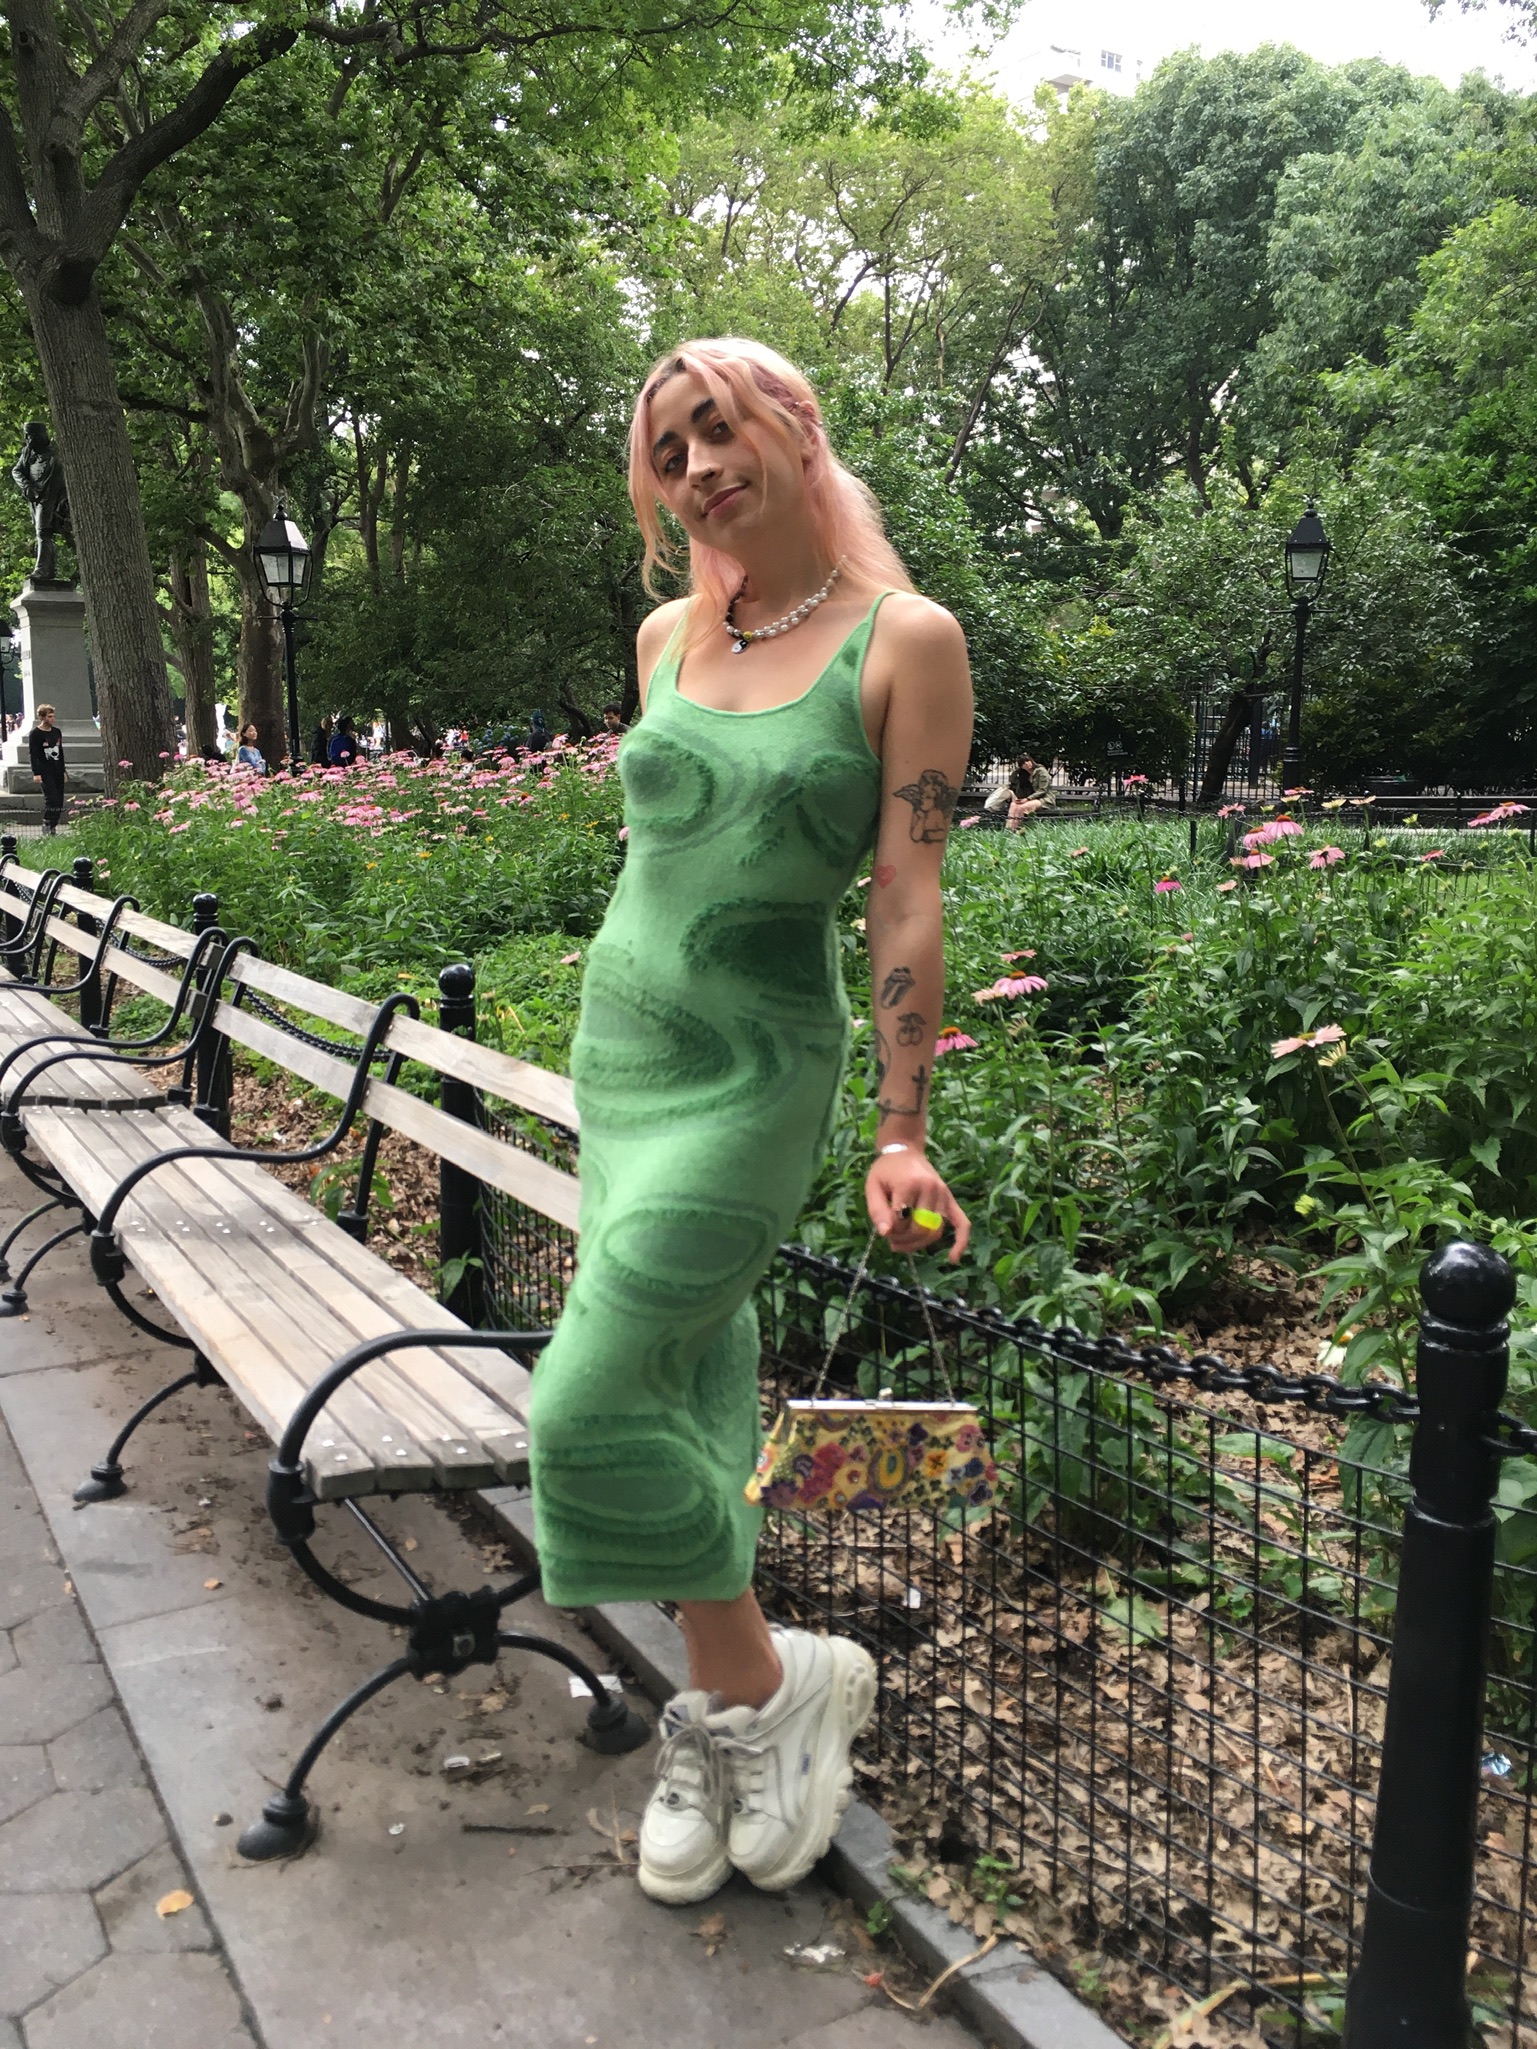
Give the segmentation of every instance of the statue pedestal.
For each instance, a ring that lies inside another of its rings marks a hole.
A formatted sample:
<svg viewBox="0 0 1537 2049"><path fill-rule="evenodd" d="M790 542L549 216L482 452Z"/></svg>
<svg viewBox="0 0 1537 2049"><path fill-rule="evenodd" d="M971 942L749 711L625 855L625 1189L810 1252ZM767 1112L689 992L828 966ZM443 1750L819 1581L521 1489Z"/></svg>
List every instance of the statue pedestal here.
<svg viewBox="0 0 1537 2049"><path fill-rule="evenodd" d="M29 579L14 606L19 616L23 709L23 725L0 751L0 787L14 794L33 793L28 740L38 703L52 703L64 739L65 763L72 789L77 793L105 787L101 737L92 712L85 632L85 600L78 585L36 585Z"/></svg>

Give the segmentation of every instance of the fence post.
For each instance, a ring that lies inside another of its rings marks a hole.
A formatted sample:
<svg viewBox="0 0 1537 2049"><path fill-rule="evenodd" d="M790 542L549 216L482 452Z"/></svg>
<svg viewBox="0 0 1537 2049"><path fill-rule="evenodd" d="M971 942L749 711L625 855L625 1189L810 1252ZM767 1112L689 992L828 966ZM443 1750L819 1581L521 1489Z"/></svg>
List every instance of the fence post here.
<svg viewBox="0 0 1537 2049"><path fill-rule="evenodd" d="M18 840L16 834L7 832L0 836L0 867L17 864L18 850ZM8 912L0 912L0 942L9 943L17 937L22 929L21 923Z"/></svg>
<svg viewBox="0 0 1537 2049"><path fill-rule="evenodd" d="M1509 1331L1505 1319L1516 1293L1508 1262L1490 1248L1459 1241L1438 1249L1423 1266L1416 1385L1420 1408L1409 1462L1413 1492L1403 1536L1379 1790L1360 1961L1347 1992L1345 2049L1465 2049L1474 2040L1464 1982L1472 1896L1483 1704L1495 1544L1492 1504L1501 1462L1486 1444L1506 1385Z"/></svg>
<svg viewBox="0 0 1537 2049"><path fill-rule="evenodd" d="M88 963L83 963L84 972L79 997L79 1018L83 1027L97 1036L101 1036L102 991L99 973ZM72 877L74 885L81 890L94 893L94 867L89 857L79 856L73 860ZM88 912L80 911L76 913L76 925L84 936L94 937L100 933L100 921Z"/></svg>
<svg viewBox="0 0 1537 2049"><path fill-rule="evenodd" d="M485 1300L480 1182L448 1159L440 1159L440 1265L444 1270L459 1264L458 1276L443 1298L446 1308L474 1328L484 1322ZM443 969L438 976L439 995L439 1029L472 1039L476 1036L475 974L472 966L462 962ZM440 1083L440 1106L447 1115L478 1126L483 1122L479 1095L473 1085L444 1073Z"/></svg>
<svg viewBox="0 0 1537 2049"><path fill-rule="evenodd" d="M227 1140L230 1135L230 1118L233 1086L232 1055L228 1039L221 1033L211 1033L202 1041L196 1061L194 1114ZM218 924L219 906L217 894L202 891L193 897L192 933L195 939ZM216 964L210 959L199 972L199 988L206 1001L217 1001L220 992L212 988Z"/></svg>

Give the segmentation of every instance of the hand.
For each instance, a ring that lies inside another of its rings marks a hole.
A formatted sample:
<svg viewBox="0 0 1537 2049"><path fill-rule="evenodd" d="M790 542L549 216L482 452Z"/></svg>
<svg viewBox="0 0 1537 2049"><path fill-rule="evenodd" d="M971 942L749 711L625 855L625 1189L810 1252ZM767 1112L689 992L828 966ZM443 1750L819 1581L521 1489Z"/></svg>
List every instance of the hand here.
<svg viewBox="0 0 1537 2049"><path fill-rule="evenodd" d="M917 1223L913 1213L921 1209L939 1213L955 1231L955 1241L948 1259L952 1265L959 1264L969 1241L970 1223L943 1180L919 1148L911 1148L904 1152L878 1156L868 1172L865 1187L867 1207L873 1227L897 1252L912 1253L933 1249L943 1232Z"/></svg>

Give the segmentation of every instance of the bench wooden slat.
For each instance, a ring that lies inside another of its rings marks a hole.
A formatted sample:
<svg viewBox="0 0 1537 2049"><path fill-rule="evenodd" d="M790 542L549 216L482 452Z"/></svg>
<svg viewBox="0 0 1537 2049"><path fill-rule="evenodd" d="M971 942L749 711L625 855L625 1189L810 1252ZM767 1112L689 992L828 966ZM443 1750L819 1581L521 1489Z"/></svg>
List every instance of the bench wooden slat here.
<svg viewBox="0 0 1537 2049"><path fill-rule="evenodd" d="M578 1226L579 1186L576 1177L555 1168L534 1155L505 1144L394 1086L375 1080L369 1083L364 1099L364 1111L474 1175L574 1231ZM352 1085L352 1068L334 1056L304 1044L234 1006L220 1002L214 1022L233 1039L304 1078L340 1102Z"/></svg>
<svg viewBox="0 0 1537 2049"><path fill-rule="evenodd" d="M314 981L281 966L246 953L232 963L229 981L245 984L268 997L356 1034L360 1039L367 1035L376 1014L376 1006L338 989Z"/></svg>
<svg viewBox="0 0 1537 2049"><path fill-rule="evenodd" d="M172 1163L147 1179L125 1202L119 1225L124 1249L175 1318L198 1341L242 1401L275 1439L304 1391L328 1364L360 1339L405 1327L438 1327L458 1320L348 1238L302 1198L250 1163L214 1159ZM312 1431L306 1449L311 1484L319 1498L439 1486L467 1487L521 1478L526 1468L528 1375L504 1354L414 1350L370 1364L334 1398ZM174 1143L218 1143L186 1110L99 1120L83 1134L77 1114L65 1111L27 1115L28 1127L87 1200L100 1204L130 1165ZM236 1317L208 1310L210 1296ZM475 1374L456 1370L460 1361L475 1361Z"/></svg>
<svg viewBox="0 0 1537 2049"><path fill-rule="evenodd" d="M274 1312L294 1316L328 1363L360 1340L398 1330L403 1319L325 1257L330 1239L346 1236L286 1186L243 1165L196 1160L165 1171L167 1180L180 1173L206 1192L217 1216L228 1221L229 1236L216 1250L249 1261L249 1270L271 1293ZM429 1368L418 1380L395 1369L387 1358L365 1367L348 1387L372 1398L410 1434L403 1440L398 1426L369 1445L380 1468L405 1459L430 1467L440 1486L485 1485L504 1478L509 1465L483 1437L487 1428L499 1439L510 1438L516 1425L439 1359L435 1395L427 1390L434 1377Z"/></svg>
<svg viewBox="0 0 1537 2049"><path fill-rule="evenodd" d="M403 1015L393 1019L385 1044L414 1059L569 1128L578 1130L579 1122L569 1079L496 1049L439 1029Z"/></svg>
<svg viewBox="0 0 1537 2049"><path fill-rule="evenodd" d="M126 1219L121 1241L130 1261L163 1301L178 1304L175 1318L221 1371L227 1370L240 1399L275 1442L308 1385L259 1335L241 1311L254 1291L244 1287L210 1288L189 1258L180 1234L166 1228L156 1195L147 1192L137 1219ZM107 1122L64 1109L28 1114L28 1130L86 1202L102 1203L121 1175L118 1164L106 1165L97 1149ZM307 1453L307 1477L318 1497L331 1498L377 1491L378 1484L369 1458L327 1411ZM115 1120L115 1128L163 1116L158 1111L139 1119L131 1112ZM163 1130L147 1150L159 1150L164 1141Z"/></svg>
<svg viewBox="0 0 1537 2049"><path fill-rule="evenodd" d="M196 942L194 935L181 928L129 908L118 915L117 927L163 952L184 959L190 954ZM59 900L73 910L104 920L112 908L111 900L66 882L59 892Z"/></svg>

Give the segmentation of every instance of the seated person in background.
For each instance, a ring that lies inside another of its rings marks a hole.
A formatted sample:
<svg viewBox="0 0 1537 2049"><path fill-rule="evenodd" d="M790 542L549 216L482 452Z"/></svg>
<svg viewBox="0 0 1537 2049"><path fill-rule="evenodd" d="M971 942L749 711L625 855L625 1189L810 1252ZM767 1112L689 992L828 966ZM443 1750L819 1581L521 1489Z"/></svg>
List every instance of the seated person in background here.
<svg viewBox="0 0 1537 2049"><path fill-rule="evenodd" d="M258 742L258 728L254 722L248 722L240 730L235 766L245 768L260 774L267 773L267 766Z"/></svg>
<svg viewBox="0 0 1537 2049"><path fill-rule="evenodd" d="M1009 830L1019 830L1031 814L1054 803L1054 794L1049 770L1027 751L1021 754L1006 781L990 794L984 806L985 810L995 812L1007 808L1007 825Z"/></svg>
<svg viewBox="0 0 1537 2049"><path fill-rule="evenodd" d="M360 756L361 750L354 719L349 715L342 715L330 740L327 752L327 765L349 767L355 763Z"/></svg>

